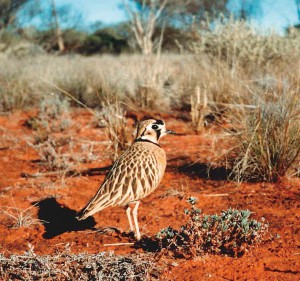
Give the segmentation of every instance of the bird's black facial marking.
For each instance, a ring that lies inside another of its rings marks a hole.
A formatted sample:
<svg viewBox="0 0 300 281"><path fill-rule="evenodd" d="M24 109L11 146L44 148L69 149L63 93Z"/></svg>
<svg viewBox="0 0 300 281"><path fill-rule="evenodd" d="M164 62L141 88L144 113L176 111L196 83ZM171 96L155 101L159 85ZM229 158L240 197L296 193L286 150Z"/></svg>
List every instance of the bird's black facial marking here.
<svg viewBox="0 0 300 281"><path fill-rule="evenodd" d="M152 124L152 129L157 130L159 127L158 126L154 124L153 126Z"/></svg>
<svg viewBox="0 0 300 281"><path fill-rule="evenodd" d="M159 140L161 135L161 130L156 130L157 138L157 140Z"/></svg>
<svg viewBox="0 0 300 281"><path fill-rule="evenodd" d="M142 132L141 136L144 136L147 129L144 129L143 134Z"/></svg>
<svg viewBox="0 0 300 281"><path fill-rule="evenodd" d="M164 125L164 122L161 120L156 120L155 124L162 125Z"/></svg>

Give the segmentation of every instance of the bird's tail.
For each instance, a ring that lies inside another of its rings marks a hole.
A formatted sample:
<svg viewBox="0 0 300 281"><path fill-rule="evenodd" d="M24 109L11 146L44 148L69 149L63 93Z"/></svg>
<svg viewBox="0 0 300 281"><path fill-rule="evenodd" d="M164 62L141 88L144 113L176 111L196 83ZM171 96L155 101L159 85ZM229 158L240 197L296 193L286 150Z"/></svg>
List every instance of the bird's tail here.
<svg viewBox="0 0 300 281"><path fill-rule="evenodd" d="M76 216L75 216L77 220L80 220L78 221L86 219L88 216L87 214L86 216L85 209L84 207L83 209L76 213Z"/></svg>
<svg viewBox="0 0 300 281"><path fill-rule="evenodd" d="M79 220L83 220L101 210L111 205L111 201L109 199L109 195L99 196L99 190L98 192L90 201L85 207L76 214L76 218Z"/></svg>
<svg viewBox="0 0 300 281"><path fill-rule="evenodd" d="M91 203L90 201L86 206L79 211L77 212L76 216L75 216L77 220L84 220L90 216L91 216L98 210L95 210L95 209Z"/></svg>
<svg viewBox="0 0 300 281"><path fill-rule="evenodd" d="M77 213L75 217L78 219L76 220L83 220L85 219L108 206L109 204L102 205L102 204L97 205L97 200L96 203L93 197L92 200L82 209L78 212Z"/></svg>

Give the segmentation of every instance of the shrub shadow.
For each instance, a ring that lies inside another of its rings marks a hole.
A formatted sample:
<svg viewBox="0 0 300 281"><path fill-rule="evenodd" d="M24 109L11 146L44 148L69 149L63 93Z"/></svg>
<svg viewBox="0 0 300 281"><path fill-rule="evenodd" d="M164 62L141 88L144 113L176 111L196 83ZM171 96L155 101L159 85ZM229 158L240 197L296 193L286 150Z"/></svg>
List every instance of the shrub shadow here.
<svg viewBox="0 0 300 281"><path fill-rule="evenodd" d="M106 175L112 167L112 165L108 165L110 166L107 166L99 168L90 168L86 170L80 172L80 176L93 176L102 175Z"/></svg>
<svg viewBox="0 0 300 281"><path fill-rule="evenodd" d="M110 166L107 166L99 168L91 168L81 171L71 170L67 171L64 175L66 177L74 177L87 176L91 176L106 175L109 171L111 169L112 165L108 165ZM61 171L52 171L48 172L42 173L38 176L55 176L55 175L59 176L61 172ZM36 178L37 176L37 174L31 174L22 172L21 174L20 172L20 176L24 178ZM41 163L43 162L39 159L37 160L33 160L30 162L35 163Z"/></svg>
<svg viewBox="0 0 300 281"><path fill-rule="evenodd" d="M96 223L93 217L88 217L87 219L80 221L77 220L75 216L77 212L67 207L61 205L57 202L55 198L51 197L33 203L38 209L38 217L44 226L45 227L45 231L43 235L44 238L49 239L64 233L66 232L86 230L87 229L94 229Z"/></svg>
<svg viewBox="0 0 300 281"><path fill-rule="evenodd" d="M156 241L153 237L143 236L140 241L137 241L135 242L133 247L136 249L141 249L146 252L160 252L162 249L163 248L158 241Z"/></svg>
<svg viewBox="0 0 300 281"><path fill-rule="evenodd" d="M167 170L175 172L175 171L189 176L214 180L227 180L232 178L233 172L232 174L232 169L228 169L224 167L214 167L212 166L208 163L200 163L198 162L194 163L190 163L193 161L187 157L178 157L180 158L175 158L171 159L168 161L169 165L168 164Z"/></svg>
<svg viewBox="0 0 300 281"><path fill-rule="evenodd" d="M197 177L214 180L225 180L229 179L232 173L232 169L227 169L224 167L213 167L206 163L195 163L187 165L186 165L179 167L178 166L178 171L187 175Z"/></svg>

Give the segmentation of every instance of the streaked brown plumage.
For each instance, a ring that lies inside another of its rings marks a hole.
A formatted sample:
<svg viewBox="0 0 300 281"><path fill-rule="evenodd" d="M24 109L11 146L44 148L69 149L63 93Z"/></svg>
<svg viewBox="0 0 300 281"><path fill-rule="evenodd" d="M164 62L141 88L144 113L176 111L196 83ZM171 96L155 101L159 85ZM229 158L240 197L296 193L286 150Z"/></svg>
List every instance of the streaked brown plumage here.
<svg viewBox="0 0 300 281"><path fill-rule="evenodd" d="M137 216L137 211L139 204L139 200L145 197L155 190L162 179L166 166L166 156L164 151L158 144L159 139L163 136L174 132L166 130L163 120L148 119L139 123L137 131L137 136L133 144L116 160L107 176L94 197L89 202L86 207L79 212L77 217L80 221L109 206L128 206L126 213L127 213L131 231L134 231L130 213L131 212L130 203L136 203L133 212L133 217L136 230L136 237L138 241L140 238Z"/></svg>

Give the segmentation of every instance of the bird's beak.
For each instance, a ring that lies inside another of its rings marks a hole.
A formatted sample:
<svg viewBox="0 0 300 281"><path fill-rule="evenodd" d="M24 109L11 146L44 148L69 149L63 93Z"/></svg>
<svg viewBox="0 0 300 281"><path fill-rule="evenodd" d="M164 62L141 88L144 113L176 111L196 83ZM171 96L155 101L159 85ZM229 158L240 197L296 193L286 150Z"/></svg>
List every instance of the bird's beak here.
<svg viewBox="0 0 300 281"><path fill-rule="evenodd" d="M168 134L172 134L176 135L177 133L173 131L169 130L165 130L167 131L164 133Z"/></svg>

